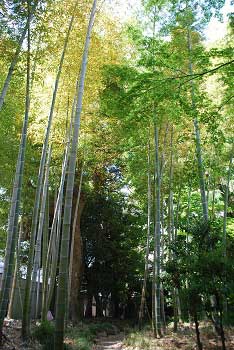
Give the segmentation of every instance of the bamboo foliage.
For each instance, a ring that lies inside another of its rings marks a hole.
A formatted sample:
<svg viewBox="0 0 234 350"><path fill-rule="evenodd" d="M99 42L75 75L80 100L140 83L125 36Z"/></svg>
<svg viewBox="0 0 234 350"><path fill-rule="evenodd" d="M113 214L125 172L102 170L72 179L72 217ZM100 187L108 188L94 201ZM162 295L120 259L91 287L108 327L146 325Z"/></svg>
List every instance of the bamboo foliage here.
<svg viewBox="0 0 234 350"><path fill-rule="evenodd" d="M29 31L30 23L32 20L34 14L37 7L38 1L35 1L34 5L32 6L24 28L21 35L14 55L9 68L8 73L5 80L0 96L0 111L1 111L9 86L14 70L19 58L23 43L28 31ZM28 4L30 4L30 1L28 1Z"/></svg>

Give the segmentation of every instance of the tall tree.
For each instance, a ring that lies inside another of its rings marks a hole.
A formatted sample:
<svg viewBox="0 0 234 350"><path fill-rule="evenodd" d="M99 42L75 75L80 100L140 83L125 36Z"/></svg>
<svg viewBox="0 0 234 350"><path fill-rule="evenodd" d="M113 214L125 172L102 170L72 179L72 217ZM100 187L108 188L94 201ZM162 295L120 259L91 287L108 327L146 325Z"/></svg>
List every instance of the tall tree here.
<svg viewBox="0 0 234 350"><path fill-rule="evenodd" d="M67 277L68 273L69 249L69 242L71 222L72 205L74 184L77 150L79 136L80 122L83 100L85 80L88 60L88 55L91 37L91 33L93 28L96 12L97 0L94 0L93 3L88 26L82 59L79 84L76 109L74 120L74 125L68 169L67 181L65 199L63 219L63 224L61 245L59 269L59 276L56 303L56 320L55 327L54 350L63 350L64 326L64 321L67 303L68 281Z"/></svg>
<svg viewBox="0 0 234 350"><path fill-rule="evenodd" d="M27 4L28 7L27 32L28 47L27 50L27 71L26 86L25 109L25 113L22 131L17 163L12 196L11 203L8 226L8 236L6 250L6 254L4 262L4 272L1 292L0 299L0 342L2 342L2 330L4 318L7 312L8 303L12 284L15 256L15 251L16 245L18 241L18 232L19 212L21 200L22 185L25 160L26 145L27 139L27 133L29 117L30 103L30 39L31 41L30 32L31 10L30 0Z"/></svg>
<svg viewBox="0 0 234 350"><path fill-rule="evenodd" d="M28 338L30 331L30 305L31 283L31 275L33 264L34 251L35 243L38 227L39 207L40 209L42 187L45 170L46 159L48 151L48 147L55 105L59 84L61 74L68 43L74 20L76 8L78 4L78 0L77 0L74 7L73 13L71 17L67 32L64 43L63 50L61 56L56 78L54 88L50 111L48 118L48 122L45 134L45 137L42 150L40 163L38 175L38 179L36 191L34 208L33 212L32 227L30 241L30 248L27 269L27 275L25 292L24 305L23 317L22 326L22 334L24 338Z"/></svg>
<svg viewBox="0 0 234 350"><path fill-rule="evenodd" d="M32 19L38 4L38 0L36 0L33 5L31 5L31 10L29 16L27 16L27 20L24 28L20 37L15 53L12 60L3 86L2 89L0 96L0 111L1 111L7 92L11 79L21 51L24 40L28 31L29 31L30 23ZM31 0L30 3L31 4Z"/></svg>

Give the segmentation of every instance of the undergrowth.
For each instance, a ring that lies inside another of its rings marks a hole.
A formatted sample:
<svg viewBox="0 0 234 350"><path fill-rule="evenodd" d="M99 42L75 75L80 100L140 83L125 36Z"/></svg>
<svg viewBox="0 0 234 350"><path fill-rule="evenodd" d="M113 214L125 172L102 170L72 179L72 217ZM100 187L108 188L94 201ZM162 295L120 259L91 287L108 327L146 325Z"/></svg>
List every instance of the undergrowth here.
<svg viewBox="0 0 234 350"><path fill-rule="evenodd" d="M148 333L146 333L143 331L133 331L128 334L124 340L124 345L127 346L143 350L147 350L150 349L151 342L151 338L150 338Z"/></svg>
<svg viewBox="0 0 234 350"><path fill-rule="evenodd" d="M96 322L92 323L80 323L74 327L68 327L66 332L64 348L66 350L91 350L93 344L95 339L99 333L105 332L107 334L114 334L115 330L112 324L107 322L99 323ZM42 346L42 350L49 350L53 349L54 335L54 323L46 321L41 323L35 327L32 334L33 338L38 340Z"/></svg>

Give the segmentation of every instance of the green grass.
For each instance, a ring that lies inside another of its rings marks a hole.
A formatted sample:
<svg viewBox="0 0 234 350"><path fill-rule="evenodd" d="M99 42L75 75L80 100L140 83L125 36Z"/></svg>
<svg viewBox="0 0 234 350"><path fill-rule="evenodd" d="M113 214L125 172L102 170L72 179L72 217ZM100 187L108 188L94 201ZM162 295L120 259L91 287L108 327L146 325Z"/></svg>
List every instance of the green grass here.
<svg viewBox="0 0 234 350"><path fill-rule="evenodd" d="M94 341L98 334L102 332L106 332L108 335L108 332L113 331L113 327L111 323L106 322L104 323L100 323L93 322L91 323L81 323L76 327L71 327L67 330L65 343L68 343L67 349L76 350L91 350Z"/></svg>
<svg viewBox="0 0 234 350"><path fill-rule="evenodd" d="M54 335L54 327L53 323L49 322L50 321L45 321L36 326L33 331L32 334L33 339L35 339L40 342L41 345L43 350L48 350L53 349Z"/></svg>

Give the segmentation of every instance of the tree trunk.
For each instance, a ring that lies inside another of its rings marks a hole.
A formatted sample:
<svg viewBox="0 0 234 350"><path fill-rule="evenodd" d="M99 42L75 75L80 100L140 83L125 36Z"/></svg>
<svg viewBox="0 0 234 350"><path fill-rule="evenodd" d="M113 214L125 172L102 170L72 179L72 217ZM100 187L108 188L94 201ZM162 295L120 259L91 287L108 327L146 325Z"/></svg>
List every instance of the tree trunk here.
<svg viewBox="0 0 234 350"><path fill-rule="evenodd" d="M70 315L73 322L77 322L81 317L82 313L80 309L80 300L79 296L82 279L83 261L83 245L80 228L80 222L82 213L84 206L84 201L77 198L77 202L79 202L77 209L75 213L73 230L74 234L74 239L73 250L71 247L71 251L70 256L71 256L70 267L70 271L69 275L71 276L70 281L70 296L69 301ZM81 181L80 184L81 187ZM79 191L80 193L80 188ZM79 192L78 195L79 197Z"/></svg>
<svg viewBox="0 0 234 350"><path fill-rule="evenodd" d="M68 170L66 191L64 209L63 221L62 236L59 269L59 273L57 293L56 306L55 334L54 349L57 350L63 350L64 327L64 323L66 311L68 286L68 277L67 279L69 260L69 240L71 228L71 223L72 205L74 184L76 161L80 124L81 113L82 111L84 88L88 57L88 53L90 44L91 34L94 22L96 11L97 0L94 0L93 3L89 21L84 50L82 61L80 77L76 111L74 121L74 128L69 161Z"/></svg>
<svg viewBox="0 0 234 350"><path fill-rule="evenodd" d="M38 226L38 221L42 187L45 170L45 166L48 148L50 132L53 118L54 110L57 94L60 78L64 61L65 56L70 34L72 27L75 13L71 18L69 26L65 40L64 45L56 78L53 94L48 121L47 128L45 133L45 137L43 145L40 163L38 177L37 187L36 191L34 208L33 212L32 227L30 241L30 248L28 262L27 271L27 275L25 291L24 305L22 325L22 334L23 338L28 338L30 331L30 304L31 282L31 277L33 261L35 243ZM79 0L77 0L74 9L74 13L77 6Z"/></svg>
<svg viewBox="0 0 234 350"><path fill-rule="evenodd" d="M224 198L224 207L223 226L223 254L226 258L226 252L227 238L227 234L226 230L227 226L227 216L228 206L229 192L229 188L231 177L232 170L233 166L234 145L234 143L233 141L232 149L231 151L229 164L227 180L226 188Z"/></svg>
<svg viewBox="0 0 234 350"><path fill-rule="evenodd" d="M17 285L19 287L19 283L20 283L18 276L19 277L18 271L19 272L20 263L19 259L21 247L22 229L22 221L21 219L19 233L19 237L16 252L16 257L15 268L12 286L10 300L9 299L8 313L7 317L10 319L14 318L13 317L13 311L14 299ZM19 289L19 294L21 293L20 288ZM22 302L21 298L20 296L20 299ZM22 303L21 306L22 308ZM22 312L22 309L21 310Z"/></svg>
<svg viewBox="0 0 234 350"><path fill-rule="evenodd" d="M25 156L27 137L27 132L29 116L30 102L30 20L31 18L29 6L28 4L28 23L27 27L28 33L27 66L27 74L25 106L25 115L23 124L21 140L18 157L14 182L11 204L8 226L8 236L7 240L6 253L4 263L4 271L2 283L2 287L0 297L0 345L2 341L2 330L4 318L7 312L8 304L11 288L13 276L14 266L14 261L15 251L16 245L18 241L18 226L19 212L22 188L23 174L24 170Z"/></svg>
<svg viewBox="0 0 234 350"><path fill-rule="evenodd" d="M36 0L30 11L27 21L20 38L14 55L9 68L8 73L3 86L0 96L0 111L1 111L7 92L13 73L15 67L17 63L22 47L22 45L28 31L29 31L30 23L35 12L38 2ZM28 7L30 3L28 0Z"/></svg>
<svg viewBox="0 0 234 350"><path fill-rule="evenodd" d="M148 265L149 261L148 260L149 256L150 244L151 224L151 157L150 153L151 151L150 132L150 125L149 127L149 131L148 152L148 205L147 226L147 237L146 248L145 261L144 278L141 296L141 301L139 313L139 327L141 330L142 324L142 320L144 316L144 308L146 300L146 292L148 273Z"/></svg>
<svg viewBox="0 0 234 350"><path fill-rule="evenodd" d="M38 228L36 245L35 246L35 252L33 268L32 283L31 293L30 300L30 304L31 314L36 316L34 317L37 318L36 308L37 302L37 292L36 294L38 284L39 282L39 287L40 285L40 273L39 273L41 262L41 247L43 230L44 226L45 214L47 197L48 193L49 171L51 155L51 145L50 147L47 162L45 172L45 176L43 188L42 193L41 207L40 212ZM37 278L39 281L37 283ZM34 307L34 311L33 313L33 309Z"/></svg>
<svg viewBox="0 0 234 350"><path fill-rule="evenodd" d="M198 170L200 189L201 197L201 201L203 213L203 218L205 222L207 222L209 218L208 211L208 206L206 194L205 184L204 173L202 157L202 152L200 134L199 122L196 116L196 110L195 93L195 89L194 82L195 81L191 80L191 89L192 109L194 117L193 124L194 122L194 129L195 139L196 151ZM189 75L193 75L192 51L191 33L191 29L189 28L187 32L187 39L189 58Z"/></svg>
<svg viewBox="0 0 234 350"><path fill-rule="evenodd" d="M72 113L71 117L70 128L67 136L66 145L62 167L60 183L57 197L55 203L54 213L53 218L51 229L49 242L45 265L45 274L43 283L42 302L42 320L45 321L49 310L53 295L57 268L57 263L59 252L59 247L61 231L61 218L64 187L68 161L70 145L72 128L74 110L75 106L75 97L74 99L72 109ZM48 287L49 274L50 276L50 283Z"/></svg>
<svg viewBox="0 0 234 350"><path fill-rule="evenodd" d="M195 325L196 335L198 350L203 350L203 346L200 339L199 323L197 318L197 314L196 311L194 315L194 319Z"/></svg>
<svg viewBox="0 0 234 350"><path fill-rule="evenodd" d="M46 281L47 276L46 269L46 263L48 247L49 229L49 194L47 190L47 194L46 213L44 222L43 233L43 237L42 256L42 269L43 273L42 278L42 307L41 305L42 310L42 314L43 314L43 303L46 299L47 297L48 279ZM43 318L43 316L41 317L43 322L44 320L45 322L46 317ZM44 297L44 293L45 291L45 295Z"/></svg>
<svg viewBox="0 0 234 350"><path fill-rule="evenodd" d="M160 289L161 284L160 280L161 258L160 254L161 246L161 209L160 207L161 189L160 172L159 151L158 128L155 123L154 127L155 145L155 176L156 184L155 182L156 200L156 211L155 232L154 237L155 241L154 250L154 263L155 267L154 274L154 279L153 283L155 284L155 297L154 295L155 320L156 336L160 338L162 334L161 331L161 303L160 298L161 294Z"/></svg>

